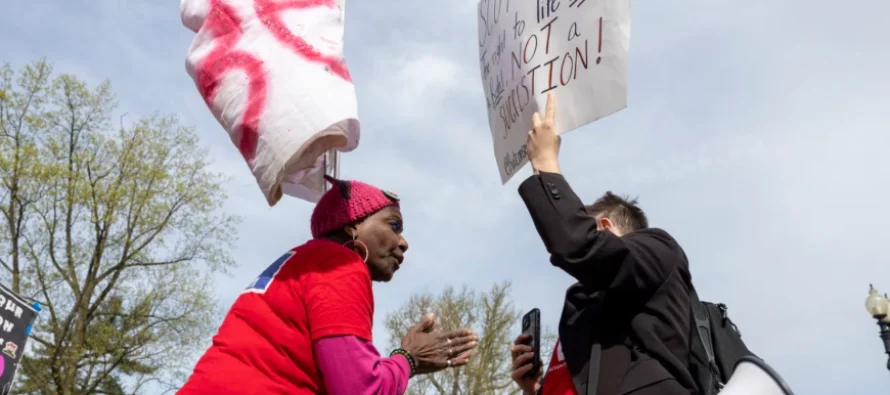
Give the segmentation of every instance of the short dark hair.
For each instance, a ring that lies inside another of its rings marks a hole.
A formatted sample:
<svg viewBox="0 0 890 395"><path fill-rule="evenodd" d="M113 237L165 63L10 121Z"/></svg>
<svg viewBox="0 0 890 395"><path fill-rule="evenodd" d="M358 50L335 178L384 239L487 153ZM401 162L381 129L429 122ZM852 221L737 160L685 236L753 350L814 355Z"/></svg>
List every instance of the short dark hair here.
<svg viewBox="0 0 890 395"><path fill-rule="evenodd" d="M619 228L625 232L631 232L643 229L648 228L648 220L644 212L638 205L636 198L632 199L616 195L609 191L590 205L586 207L587 213L592 216L599 218L603 217L608 218Z"/></svg>

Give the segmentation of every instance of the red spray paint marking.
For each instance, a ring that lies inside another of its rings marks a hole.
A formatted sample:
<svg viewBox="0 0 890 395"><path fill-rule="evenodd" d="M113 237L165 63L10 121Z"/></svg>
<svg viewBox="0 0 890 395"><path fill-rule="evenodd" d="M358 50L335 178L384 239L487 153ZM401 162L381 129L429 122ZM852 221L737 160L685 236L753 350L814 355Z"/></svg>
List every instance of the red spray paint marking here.
<svg viewBox="0 0 890 395"><path fill-rule="evenodd" d="M599 19L599 26L598 47L598 53L601 53L602 49L602 35L603 23L603 19L601 16ZM596 64L600 64L601 60L601 56L598 56L596 60Z"/></svg>
<svg viewBox="0 0 890 395"><path fill-rule="evenodd" d="M236 137L238 149L247 162L251 165L256 154L259 130L258 128L260 115L265 107L267 83L262 61L250 54L242 51L231 51L243 35L242 21L235 10L221 0L211 0L211 9L204 26L215 40L215 48L197 67L197 78L199 91L210 106L224 75L233 70L239 69L247 75L248 80L247 105L238 130L233 131ZM279 41L310 61L322 63L334 74L351 83L351 77L343 60L324 56L315 48L289 30L282 20L280 11L322 6L335 7L335 0L292 0L279 2L268 0L256 0L254 4L255 11L262 22Z"/></svg>
<svg viewBox="0 0 890 395"><path fill-rule="evenodd" d="M220 0L211 0L211 10L203 27L215 38L215 48L197 67L198 88L209 107L218 89L224 75L234 69L239 69L246 73L249 81L247 96L247 106L240 124L240 129L233 133L241 138L237 142L238 148L245 160L251 165L257 149L259 116L265 106L266 96L266 78L261 61L250 54L241 51L229 52L242 36L242 22L236 11Z"/></svg>
<svg viewBox="0 0 890 395"><path fill-rule="evenodd" d="M255 0L254 7L259 18L268 29L280 42L311 62L320 63L325 66L333 74L348 82L352 82L351 76L345 63L342 59L323 55L314 47L298 36L293 34L283 21L281 11L296 9L302 9L314 7L328 7L332 8L336 6L335 0L289 0L285 1L265 0Z"/></svg>

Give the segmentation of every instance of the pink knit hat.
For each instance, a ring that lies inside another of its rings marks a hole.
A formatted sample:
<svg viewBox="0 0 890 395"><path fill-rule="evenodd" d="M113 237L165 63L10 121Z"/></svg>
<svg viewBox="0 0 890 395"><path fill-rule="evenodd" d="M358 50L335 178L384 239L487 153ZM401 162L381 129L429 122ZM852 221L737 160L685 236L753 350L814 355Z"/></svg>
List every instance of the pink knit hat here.
<svg viewBox="0 0 890 395"><path fill-rule="evenodd" d="M358 181L344 181L325 175L325 179L332 183L332 187L322 196L315 208L311 217L311 230L313 238L323 236L337 229L356 222L369 216L389 206L399 207L399 198L395 194Z"/></svg>

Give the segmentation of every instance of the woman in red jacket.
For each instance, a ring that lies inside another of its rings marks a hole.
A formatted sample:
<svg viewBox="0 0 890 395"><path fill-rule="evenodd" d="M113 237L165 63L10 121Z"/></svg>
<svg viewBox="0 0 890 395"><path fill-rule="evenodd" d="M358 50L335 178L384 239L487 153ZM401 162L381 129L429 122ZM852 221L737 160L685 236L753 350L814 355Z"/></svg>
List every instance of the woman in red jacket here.
<svg viewBox="0 0 890 395"><path fill-rule="evenodd" d="M261 273L237 298L209 348L198 362L192 375L178 393L183 395L196 394L268 394L397 395L405 393L410 376L465 365L478 341L476 334L466 328L445 332L433 331L435 324L431 316L426 317L403 337L400 348L392 351L387 358L380 357L372 342L373 302L372 281L389 282L402 263L408 244L402 235L403 223L398 196L358 181L342 181L326 177L334 185L319 201L311 217L312 240L287 252Z"/></svg>

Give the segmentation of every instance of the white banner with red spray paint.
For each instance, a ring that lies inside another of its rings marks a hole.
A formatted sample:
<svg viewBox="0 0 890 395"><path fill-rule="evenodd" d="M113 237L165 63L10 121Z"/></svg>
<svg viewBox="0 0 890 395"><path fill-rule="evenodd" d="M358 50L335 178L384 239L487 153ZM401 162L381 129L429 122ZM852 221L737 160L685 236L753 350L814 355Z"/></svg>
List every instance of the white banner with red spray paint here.
<svg viewBox="0 0 890 395"><path fill-rule="evenodd" d="M197 34L187 54L186 68L211 111L226 131L250 168L270 206L276 204L284 194L315 202L325 190L323 154L331 148L347 153L357 147L360 135L355 90L343 54L344 16L345 0L181 0L182 23Z"/></svg>
<svg viewBox="0 0 890 395"><path fill-rule="evenodd" d="M547 92L554 92L557 97L556 128L558 133L564 133L626 108L627 100L627 63L630 29L630 0L481 0L478 5L480 66L495 154L503 184L527 163L526 138L532 126L531 119L534 112L545 107Z"/></svg>

